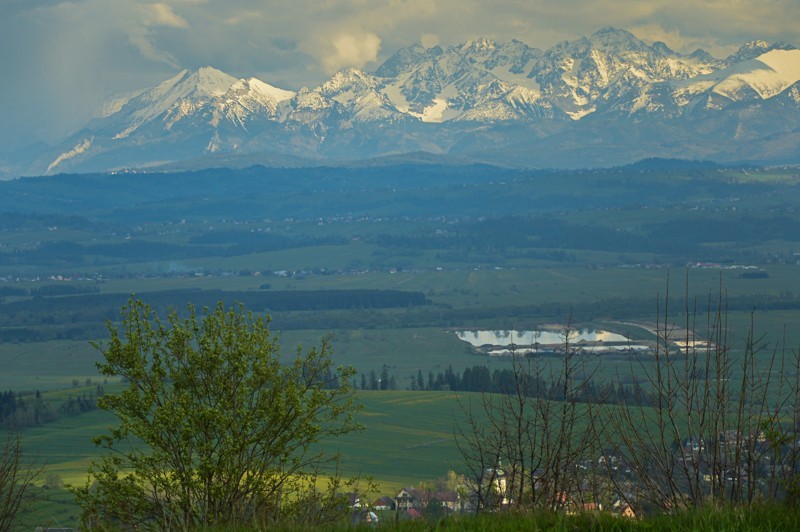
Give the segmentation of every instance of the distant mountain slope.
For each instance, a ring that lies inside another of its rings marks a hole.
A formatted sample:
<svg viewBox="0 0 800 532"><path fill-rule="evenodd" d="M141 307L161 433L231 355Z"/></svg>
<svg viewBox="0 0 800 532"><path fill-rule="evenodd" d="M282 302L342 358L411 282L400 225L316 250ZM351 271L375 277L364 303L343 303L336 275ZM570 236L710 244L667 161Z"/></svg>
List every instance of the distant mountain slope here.
<svg viewBox="0 0 800 532"><path fill-rule="evenodd" d="M646 44L624 29L604 28L589 37L562 42L543 52L518 41L499 43L485 38L446 48L415 45L399 50L372 73L350 68L341 70L323 84L295 92L281 89L255 78L237 79L211 67L180 73L153 88L116 99L107 106L105 112L57 147L34 147L0 164L6 173L35 174L162 166L208 166L238 157L281 160L352 160L416 152L427 152L503 164L542 167L576 167L625 164L648 157L707 159L720 162L743 161L798 162L800 111L800 50L782 43L750 42L728 58L718 60L701 49L685 56L660 43Z"/></svg>

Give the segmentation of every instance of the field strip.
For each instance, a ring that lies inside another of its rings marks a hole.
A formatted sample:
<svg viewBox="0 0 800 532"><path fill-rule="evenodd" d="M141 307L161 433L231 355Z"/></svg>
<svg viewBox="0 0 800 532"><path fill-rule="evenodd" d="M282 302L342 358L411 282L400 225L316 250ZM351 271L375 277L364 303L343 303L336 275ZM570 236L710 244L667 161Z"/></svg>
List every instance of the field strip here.
<svg viewBox="0 0 800 532"><path fill-rule="evenodd" d="M435 440L418 444L410 445L405 446L406 449L412 449L421 447L425 447L433 445L447 441L446 439L437 439L439 440Z"/></svg>

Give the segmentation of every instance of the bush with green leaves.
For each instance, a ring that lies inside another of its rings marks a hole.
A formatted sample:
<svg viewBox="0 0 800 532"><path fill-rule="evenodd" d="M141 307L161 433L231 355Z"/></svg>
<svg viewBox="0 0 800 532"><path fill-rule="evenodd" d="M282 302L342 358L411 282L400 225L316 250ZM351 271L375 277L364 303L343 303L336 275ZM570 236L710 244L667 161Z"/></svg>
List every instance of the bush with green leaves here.
<svg viewBox="0 0 800 532"><path fill-rule="evenodd" d="M359 408L350 382L355 371L350 368L333 368L328 339L305 353L299 347L291 363L282 363L277 338L269 330L269 318L259 317L239 306L203 309L200 315L190 306L186 318L171 310L164 322L144 302L133 300L123 309L120 326L109 325L110 341L96 345L105 358L98 365L101 375L124 379L124 390L98 398L98 406L117 415L120 424L94 440L108 452L90 467L87 484L74 489L85 527L181 529L251 525L264 526L276 523L337 519L343 506L336 495L344 482L333 468L336 457L324 453L318 442L359 429L354 417ZM297 512L299 500L317 508L316 512Z"/></svg>

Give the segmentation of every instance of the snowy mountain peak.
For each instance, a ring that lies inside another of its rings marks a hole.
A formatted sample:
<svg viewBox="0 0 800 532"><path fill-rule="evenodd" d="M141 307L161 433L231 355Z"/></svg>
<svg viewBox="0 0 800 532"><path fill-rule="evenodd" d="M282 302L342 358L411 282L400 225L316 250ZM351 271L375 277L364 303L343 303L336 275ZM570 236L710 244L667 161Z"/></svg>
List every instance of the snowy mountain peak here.
<svg viewBox="0 0 800 532"><path fill-rule="evenodd" d="M217 127L224 122L233 124L237 127L244 127L254 113L276 114L278 103L291 99L296 93L275 87L255 78L238 79L212 67L203 67L195 71L184 70L162 83L131 98L114 113L110 114L102 123L103 129L113 131L113 138L117 140L127 138L145 126L171 130L178 124L190 119Z"/></svg>
<svg viewBox="0 0 800 532"><path fill-rule="evenodd" d="M755 58L771 50L775 49L788 50L794 49L797 47L781 42L771 43L761 40L755 40L748 42L741 46L737 52L724 60L725 65L728 66Z"/></svg>
<svg viewBox="0 0 800 532"><path fill-rule="evenodd" d="M630 32L626 30L609 26L606 26L594 32L590 38L591 41L596 42L635 42L640 43L641 41Z"/></svg>
<svg viewBox="0 0 800 532"><path fill-rule="evenodd" d="M435 59L443 54L442 48L438 46L427 48L418 43L413 45L399 50L385 61L375 72L375 75L381 77L395 77L408 72L424 61L430 61Z"/></svg>
<svg viewBox="0 0 800 532"><path fill-rule="evenodd" d="M628 31L616 28L606 27L596 32L588 39L593 47L611 52L622 51L628 52L659 53L665 52L668 54L673 52L661 42L661 46L651 47Z"/></svg>
<svg viewBox="0 0 800 532"><path fill-rule="evenodd" d="M137 165L223 154L271 152L306 157L372 157L383 153L422 150L457 153L480 153L489 159L552 162L559 152L567 160L592 156L594 162L656 156L711 158L715 150L754 160L762 154L797 153L795 124L800 122L800 51L789 45L754 41L743 45L736 54L720 61L701 49L684 56L659 41L648 45L626 30L606 27L587 37L560 43L543 52L520 41L500 42L484 37L447 47L414 45L398 50L374 72L345 67L317 86L295 92L281 89L254 77L238 79L212 67L182 71L157 86L116 99L80 132L37 159L38 172L104 168L102 164Z"/></svg>
<svg viewBox="0 0 800 532"><path fill-rule="evenodd" d="M481 37L477 39L472 41L467 41L460 49L465 52L471 51L476 52L490 52L496 49L496 43L492 39L485 37Z"/></svg>
<svg viewBox="0 0 800 532"><path fill-rule="evenodd" d="M376 79L372 76L358 69L351 67L339 70L330 79L318 87L315 91L326 98L334 99L345 105L351 101L375 90L377 85Z"/></svg>
<svg viewBox="0 0 800 532"><path fill-rule="evenodd" d="M606 26L598 29L592 35L593 38L600 38L605 36L610 37L625 38L623 39L631 38L635 38L632 33L631 33L626 30L618 28L611 26Z"/></svg>
<svg viewBox="0 0 800 532"><path fill-rule="evenodd" d="M744 88L749 88L756 92L761 98L765 99L775 96L800 80L800 50L785 50L773 49L752 60L744 62L730 69L731 75L718 84L714 90L715 92L729 97L733 100L740 100L738 96Z"/></svg>
<svg viewBox="0 0 800 532"><path fill-rule="evenodd" d="M740 47L740 51L747 50L762 51L766 51L770 47L769 43L763 40L755 40L744 43L744 45Z"/></svg>
<svg viewBox="0 0 800 532"><path fill-rule="evenodd" d="M296 93L292 91L281 89L264 82L257 78L252 77L247 79L238 80L233 84L229 90L234 92L243 93L247 91L255 97L264 98L271 100L278 103L291 99Z"/></svg>
<svg viewBox="0 0 800 532"><path fill-rule="evenodd" d="M369 87L371 88L375 86L375 81L373 77L361 70L351 67L347 67L336 72L331 79L319 87L324 92L331 92L340 90L343 88L356 86Z"/></svg>
<svg viewBox="0 0 800 532"><path fill-rule="evenodd" d="M206 66L199 69L195 72L188 74L185 78L185 83L193 87L194 91L199 95L214 97L222 96L230 89L232 85L238 81L235 77L229 75L215 68Z"/></svg>
<svg viewBox="0 0 800 532"><path fill-rule="evenodd" d="M651 48L657 54L662 56L666 56L674 54L674 53L664 42L660 41L656 41L652 43Z"/></svg>
<svg viewBox="0 0 800 532"><path fill-rule="evenodd" d="M238 79L211 67L204 67L195 71L183 70L175 76L163 82L150 90L145 91L135 98L129 100L128 105L132 104L137 107L141 107L145 103L161 103L170 105L181 99L189 96L206 99L224 95ZM121 112L125 111L124 106Z"/></svg>
<svg viewBox="0 0 800 532"><path fill-rule="evenodd" d="M752 59L739 62L714 72L683 81L675 82L677 100L688 104L693 98L705 93L708 97L704 104L706 108L717 109L725 106L727 102L737 102L769 99L783 92L800 80L800 50L789 50L777 49L767 46L768 51Z"/></svg>
<svg viewBox="0 0 800 532"><path fill-rule="evenodd" d="M699 60L708 63L714 62L715 60L711 54L704 50L699 48L694 51L687 57Z"/></svg>

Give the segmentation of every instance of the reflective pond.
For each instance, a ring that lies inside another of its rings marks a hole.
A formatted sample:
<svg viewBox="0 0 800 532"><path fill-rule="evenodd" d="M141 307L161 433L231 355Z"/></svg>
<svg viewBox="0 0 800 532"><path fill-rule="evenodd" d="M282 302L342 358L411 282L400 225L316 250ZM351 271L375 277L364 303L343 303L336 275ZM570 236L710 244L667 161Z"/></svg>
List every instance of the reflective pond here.
<svg viewBox="0 0 800 532"><path fill-rule="evenodd" d="M470 344L477 351L490 356L508 356L514 353L529 355L537 353L552 354L564 351L564 332L559 330L519 331L499 331L474 330L455 332L458 338ZM652 352L652 347L643 343L635 344L624 335L601 330L584 329L572 331L570 338L570 346L580 352L598 354L644 354Z"/></svg>
<svg viewBox="0 0 800 532"><path fill-rule="evenodd" d="M554 346L563 344L565 340L564 331L556 330L523 331L507 330L503 331L473 330L471 331L456 331L458 338L476 347L487 346L507 346L514 345L522 347L528 347L537 345L546 346ZM585 343L594 344L599 342L625 344L629 343L630 339L623 335L601 330L582 329L572 331L570 338L570 344Z"/></svg>

